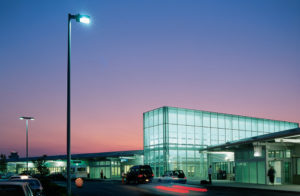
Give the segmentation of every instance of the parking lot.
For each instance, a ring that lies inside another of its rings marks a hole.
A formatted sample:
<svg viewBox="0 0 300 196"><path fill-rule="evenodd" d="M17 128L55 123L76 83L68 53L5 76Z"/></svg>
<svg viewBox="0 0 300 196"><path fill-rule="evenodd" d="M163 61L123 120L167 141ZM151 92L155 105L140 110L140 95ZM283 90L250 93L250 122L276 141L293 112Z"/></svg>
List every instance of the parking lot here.
<svg viewBox="0 0 300 196"><path fill-rule="evenodd" d="M222 189L206 188L202 186L191 185L187 185L171 183L160 183L156 182L147 184L122 184L120 181L106 180L104 181L88 181L84 182L84 186L82 188L78 188L72 183L72 193L76 196L87 195L91 196L102 195L106 195L110 196L115 195L129 196L146 195L190 195L190 196L197 195L228 195L239 196L243 193L243 196L253 196L251 195L260 196L294 196L298 194L284 192L280 192L261 190L251 190L243 191L240 189L230 188ZM60 186L65 186L65 182L57 182Z"/></svg>

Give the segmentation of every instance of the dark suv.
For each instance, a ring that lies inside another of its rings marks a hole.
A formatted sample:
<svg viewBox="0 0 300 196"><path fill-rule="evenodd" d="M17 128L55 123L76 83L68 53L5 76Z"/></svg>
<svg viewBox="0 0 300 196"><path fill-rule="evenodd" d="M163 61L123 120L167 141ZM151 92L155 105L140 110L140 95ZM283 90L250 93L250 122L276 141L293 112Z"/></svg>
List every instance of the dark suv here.
<svg viewBox="0 0 300 196"><path fill-rule="evenodd" d="M131 167L129 171L126 176L126 183L134 182L135 183L143 183L152 182L154 175L150 166L148 165L139 165Z"/></svg>

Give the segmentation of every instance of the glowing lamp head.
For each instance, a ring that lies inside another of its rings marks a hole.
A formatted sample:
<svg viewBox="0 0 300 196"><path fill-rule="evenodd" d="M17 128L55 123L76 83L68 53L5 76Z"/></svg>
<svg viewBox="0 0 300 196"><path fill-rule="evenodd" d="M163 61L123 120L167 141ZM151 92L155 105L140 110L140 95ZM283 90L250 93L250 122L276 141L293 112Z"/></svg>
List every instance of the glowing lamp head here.
<svg viewBox="0 0 300 196"><path fill-rule="evenodd" d="M18 118L21 120L35 120L34 117L31 117L23 116Z"/></svg>
<svg viewBox="0 0 300 196"><path fill-rule="evenodd" d="M76 15L76 21L79 22L87 24L91 23L90 22L90 16L85 15L81 15L80 14Z"/></svg>

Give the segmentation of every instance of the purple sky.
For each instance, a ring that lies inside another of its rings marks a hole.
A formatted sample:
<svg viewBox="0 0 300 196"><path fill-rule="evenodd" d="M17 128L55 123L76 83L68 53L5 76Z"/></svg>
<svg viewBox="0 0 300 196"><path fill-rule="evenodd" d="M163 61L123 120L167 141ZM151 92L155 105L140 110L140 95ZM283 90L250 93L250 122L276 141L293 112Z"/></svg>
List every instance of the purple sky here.
<svg viewBox="0 0 300 196"><path fill-rule="evenodd" d="M300 1L295 0L221 1L162 0L144 1L137 0L117 1L11 1L5 0L0 2L0 87L1 91L0 114L0 153L8 153L13 150L18 151L21 156L25 156L25 123L17 118L25 115L34 116L37 120L30 122L29 133L29 156L61 154L66 153L66 89L67 47L67 13L89 14L93 22L89 26L72 21L72 153L82 153L137 149L143 149L142 112L166 105L180 107L299 122L300 110Z"/></svg>

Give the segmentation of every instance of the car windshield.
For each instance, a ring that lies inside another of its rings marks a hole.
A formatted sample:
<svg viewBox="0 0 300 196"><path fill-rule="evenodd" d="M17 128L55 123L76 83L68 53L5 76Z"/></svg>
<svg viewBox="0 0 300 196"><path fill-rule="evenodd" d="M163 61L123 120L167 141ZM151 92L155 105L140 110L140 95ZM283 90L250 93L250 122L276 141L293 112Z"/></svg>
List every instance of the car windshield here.
<svg viewBox="0 0 300 196"><path fill-rule="evenodd" d="M3 196L19 196L24 195L24 193L21 186L13 185L0 185L0 195Z"/></svg>
<svg viewBox="0 0 300 196"><path fill-rule="evenodd" d="M28 183L31 188L34 187L40 186L40 185L39 181L32 179L28 179L24 180L15 180L13 181L24 182L28 182Z"/></svg>
<svg viewBox="0 0 300 196"><path fill-rule="evenodd" d="M146 166L142 166L140 169L141 173L151 174L152 173L152 169L151 168Z"/></svg>

